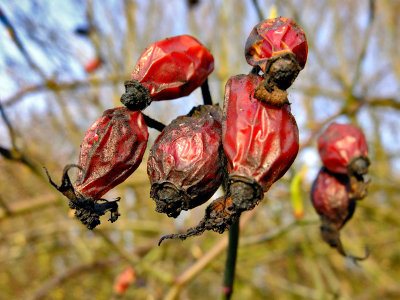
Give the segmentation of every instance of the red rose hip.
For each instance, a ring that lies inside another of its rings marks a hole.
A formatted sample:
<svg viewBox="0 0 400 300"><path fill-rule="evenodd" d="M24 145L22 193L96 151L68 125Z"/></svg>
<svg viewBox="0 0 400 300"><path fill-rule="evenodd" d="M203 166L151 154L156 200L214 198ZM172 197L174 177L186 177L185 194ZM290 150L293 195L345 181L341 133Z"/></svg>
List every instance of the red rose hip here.
<svg viewBox="0 0 400 300"><path fill-rule="evenodd" d="M153 101L174 99L188 95L194 90L202 85L214 68L214 60L211 54L201 43L191 36L187 35L182 35L164 39L153 43L140 55L130 80L125 83L126 91L121 98L121 102L131 110L143 109Z"/></svg>
<svg viewBox="0 0 400 300"><path fill-rule="evenodd" d="M318 148L321 159L325 167L327 167L332 172L351 175L352 174L363 175L367 173L369 164L368 153L368 146L364 135L360 128L350 124L345 124L331 123L328 127L320 136L318 139Z"/></svg>
<svg viewBox="0 0 400 300"><path fill-rule="evenodd" d="M312 204L319 215L321 220L321 235L324 241L332 247L336 248L340 254L351 258L355 260L361 260L366 258L359 258L351 256L345 253L340 238L340 229L350 220L354 213L356 206L356 199L351 197L349 176L343 174L339 174L331 172L324 166L319 172L312 186L311 195Z"/></svg>
<svg viewBox="0 0 400 300"><path fill-rule="evenodd" d="M115 221L118 217L118 204L114 201L108 201L101 198L105 193L127 179L138 167L143 157L146 148L148 137L147 126L140 111L131 111L124 107L106 110L100 118L96 120L86 133L81 144L79 160L79 165L68 165L64 170L61 186L56 185L47 173L51 184L68 198L70 207L76 210L75 215L91 230L100 223L99 217L107 211L111 211L111 222ZM72 185L67 172L72 167L78 167L77 181ZM97 203L100 201L105 203Z"/></svg>
<svg viewBox="0 0 400 300"><path fill-rule="evenodd" d="M291 18L286 18L281 17L273 19L268 19L264 20L255 26L247 39L245 47L245 54L247 62L251 65L260 67L263 72L266 73L268 65L272 58L288 53L293 53L300 68L303 69L306 63L308 51L307 41L306 36L302 28L295 23Z"/></svg>
<svg viewBox="0 0 400 300"><path fill-rule="evenodd" d="M147 169L151 185L151 197L156 201L156 211L166 214L171 217L177 217L182 210L187 210L202 204L211 197L221 184L225 161L221 141L221 110L218 106L204 105L194 109L186 116L179 117L166 127L159 136L151 149Z"/></svg>
<svg viewBox="0 0 400 300"><path fill-rule="evenodd" d="M231 77L227 83L225 90L223 132L222 138L224 150L227 158L230 182L230 191L234 204L241 210L252 210L258 202L262 200L264 192L268 191L272 184L283 176L296 158L299 149L298 130L296 122L290 111L290 105L285 105L281 108L264 103L254 98L254 91L263 77L252 74Z"/></svg>

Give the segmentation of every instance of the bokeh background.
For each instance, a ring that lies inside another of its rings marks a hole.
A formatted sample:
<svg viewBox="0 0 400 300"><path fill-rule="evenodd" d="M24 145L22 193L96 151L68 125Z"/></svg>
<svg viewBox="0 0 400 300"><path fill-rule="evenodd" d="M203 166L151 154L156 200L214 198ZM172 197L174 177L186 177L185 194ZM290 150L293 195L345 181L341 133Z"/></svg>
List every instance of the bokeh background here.
<svg viewBox="0 0 400 300"><path fill-rule="evenodd" d="M112 225L104 219L101 226L90 233L74 218L67 203L47 181L42 166L46 166L57 181L64 165L77 162L80 143L85 131L104 110L120 105L119 99L124 90L123 81L128 79L138 56L150 43L162 38L182 34L191 34L207 46L215 57L215 69L209 80L214 103L222 103L225 82L230 76L251 71L244 58L244 44L253 26L259 22L261 13L266 18L274 5L279 16L292 17L307 33L309 44L309 61L288 93L300 129L301 152L287 175L272 187L261 204L254 211L243 214L234 299L400 299L400 219L398 215L400 208L400 114L400 0L307 0L257 1L245 0L170 0L55 1L45 0L1 0L0 5L0 103L0 299L218 299L221 293L227 235L211 232L183 241L167 241L159 248L156 243L162 235L183 230L197 224L204 212L204 205L173 220L154 211L155 205L150 198L145 157L141 166L129 179L106 195L109 200L121 195L121 218ZM370 257L357 265L341 256L324 244L319 235L319 220L309 201L310 186L320 166L315 140L323 128L332 121L357 124L364 130L370 147L371 181L368 197L359 202L355 215L342 231L344 247L354 255L363 255L366 245L370 250ZM153 103L144 113L166 124L202 102L200 89L191 95L177 100ZM304 206L302 219L295 218L294 202ZM122 275L130 285L124 292L118 292ZM150 146L159 133L150 128Z"/></svg>

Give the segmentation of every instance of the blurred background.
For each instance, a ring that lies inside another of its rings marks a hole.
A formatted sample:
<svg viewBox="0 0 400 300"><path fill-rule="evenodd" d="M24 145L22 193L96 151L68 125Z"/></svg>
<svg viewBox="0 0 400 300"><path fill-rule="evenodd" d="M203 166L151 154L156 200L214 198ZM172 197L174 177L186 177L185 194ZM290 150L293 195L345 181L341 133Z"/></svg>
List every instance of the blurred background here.
<svg viewBox="0 0 400 300"><path fill-rule="evenodd" d="M206 204L182 215L175 220L154 212L155 204L150 200L145 157L139 169L125 182L104 196L109 199L121 196L119 221L111 225L106 219L91 233L72 216L67 201L48 182L42 167L46 166L58 183L65 164L77 162L80 142L87 129L105 109L121 105L119 99L124 90L123 82L128 79L139 55L149 44L159 39L180 34L191 34L209 48L215 59L215 69L208 80L214 102L222 104L224 85L230 76L251 71L244 58L244 44L250 31L260 21L260 14L267 18L274 4L278 15L293 18L306 32L309 45L309 57L305 68L289 91L289 98L300 130L301 152L287 175L273 186L262 203L254 211L243 214L234 299L400 299L400 218L396 215L400 210L400 113L400 0L307 0L257 1L245 0L170 0L55 1L43 0L1 0L0 8L0 188L0 299L218 299L221 293L227 235L211 232L183 241L166 241L158 248L157 241L163 235L183 230L197 224L203 215ZM309 201L310 186L321 165L316 149L316 137L332 121L357 124L364 130L370 147L371 181L368 197L359 202L354 217L342 231L343 246L354 255L363 255L366 245L371 250L370 257L357 265L342 257L322 241L319 234L319 219ZM166 124L203 102L199 88L191 96L175 100L153 103L144 113ZM150 129L149 149L159 132Z"/></svg>

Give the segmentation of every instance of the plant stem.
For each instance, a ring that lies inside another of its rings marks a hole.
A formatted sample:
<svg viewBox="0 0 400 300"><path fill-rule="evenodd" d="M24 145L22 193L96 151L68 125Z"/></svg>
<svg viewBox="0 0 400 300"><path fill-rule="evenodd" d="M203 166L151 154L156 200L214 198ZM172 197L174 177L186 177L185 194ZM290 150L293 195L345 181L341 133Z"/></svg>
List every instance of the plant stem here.
<svg viewBox="0 0 400 300"><path fill-rule="evenodd" d="M225 270L223 288L223 299L227 300L231 299L233 292L233 286L235 275L235 270L237 254L238 243L239 235L239 219L232 224L229 233L229 242L227 252L227 257L226 259Z"/></svg>
<svg viewBox="0 0 400 300"><path fill-rule="evenodd" d="M162 123L142 113L145 121L148 127L150 127L157 130L161 132L165 127L166 126Z"/></svg>
<svg viewBox="0 0 400 300"><path fill-rule="evenodd" d="M208 83L208 79L206 79L204 83L201 86L202 95L203 97L203 101L204 105L213 105L212 100L210 92Z"/></svg>

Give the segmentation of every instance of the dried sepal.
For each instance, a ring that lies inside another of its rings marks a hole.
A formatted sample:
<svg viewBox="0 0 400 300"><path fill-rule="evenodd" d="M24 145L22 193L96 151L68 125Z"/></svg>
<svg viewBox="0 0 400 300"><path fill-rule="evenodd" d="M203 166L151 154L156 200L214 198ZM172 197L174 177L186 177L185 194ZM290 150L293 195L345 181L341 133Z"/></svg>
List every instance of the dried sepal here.
<svg viewBox="0 0 400 300"><path fill-rule="evenodd" d="M189 237L201 235L205 230L211 230L220 233L220 234L230 229L231 225L240 218L241 211L236 208L233 202L231 197L222 196L210 203L206 209L204 218L200 222L197 226L188 229L185 233L181 233L166 235L161 238L158 244L159 245L166 239L179 239L184 240Z"/></svg>
<svg viewBox="0 0 400 300"><path fill-rule="evenodd" d="M53 186L60 192L69 199L69 207L75 211L75 215L90 231L100 224L100 217L109 211L110 215L109 221L114 222L119 218L118 206L118 202L120 198L110 201L102 198L98 199L87 197L76 191L69 177L68 172L71 168L83 169L79 165L71 164L64 167L61 181L61 185L57 185L52 179L47 169L44 168L50 183Z"/></svg>

